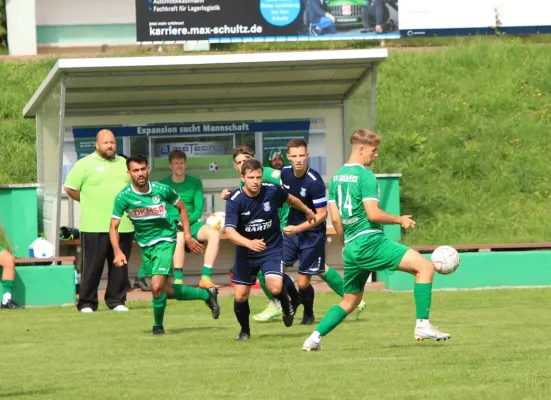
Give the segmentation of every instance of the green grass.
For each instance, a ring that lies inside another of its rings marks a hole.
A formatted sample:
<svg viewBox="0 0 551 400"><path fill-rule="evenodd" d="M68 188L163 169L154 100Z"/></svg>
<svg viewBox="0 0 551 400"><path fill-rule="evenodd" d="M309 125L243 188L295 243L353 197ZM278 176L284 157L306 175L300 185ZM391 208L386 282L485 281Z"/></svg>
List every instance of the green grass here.
<svg viewBox="0 0 551 400"><path fill-rule="evenodd" d="M409 43L415 45L448 43L448 47L424 51L390 51L390 55L380 69L377 103L376 128L384 137L379 158L374 168L376 172L400 172L404 175L401 183L402 213L412 214L418 223L416 229L403 237L406 244L526 242L551 240L551 219L547 218L551 196L551 45L526 43L530 38L483 37L472 39L429 38ZM0 184L36 181L34 121L21 119L21 110L55 61L51 59L37 62L0 62L0 160ZM272 44L266 45L234 45L217 47L215 51L246 51L296 49L304 48L305 44ZM328 46L368 46L374 43L335 43ZM141 49L130 55L149 55L151 50ZM537 40L546 41L551 35L538 35ZM365 97L362 110L366 109L369 97Z"/></svg>
<svg viewBox="0 0 551 400"><path fill-rule="evenodd" d="M411 293L370 293L366 295L368 309L359 321L345 322L323 340L323 350L318 353L301 352L300 347L313 328L297 325L287 329L279 322L259 324L252 321L252 341L243 343L232 341L239 328L232 311L232 298L222 298L221 320L213 321L202 303L169 303L165 325L167 333L164 337L151 337L152 314L150 302L132 303L129 314L117 314L104 310L92 315L78 314L74 308L31 309L1 312L2 325L0 347L3 368L0 398L21 399L76 399L84 393L91 399L144 399L157 397L193 399L234 398L267 399L409 399L430 398L465 399L548 399L551 386L549 363L551 316L548 309L549 290L435 292L431 320L453 336L449 342L415 342L412 337L414 305ZM333 294L317 296L316 308L319 318L338 298ZM252 297L252 313L264 307L264 297Z"/></svg>

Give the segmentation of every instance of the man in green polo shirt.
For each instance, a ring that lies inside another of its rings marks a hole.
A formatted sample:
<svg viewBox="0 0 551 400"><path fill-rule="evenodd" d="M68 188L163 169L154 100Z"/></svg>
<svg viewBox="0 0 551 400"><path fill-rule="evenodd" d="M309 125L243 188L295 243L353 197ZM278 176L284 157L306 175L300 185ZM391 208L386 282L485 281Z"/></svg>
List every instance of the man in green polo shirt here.
<svg viewBox="0 0 551 400"><path fill-rule="evenodd" d="M173 150L168 154L169 166L173 174L160 182L169 186L178 194L188 211L190 223L190 232L193 238L198 241L203 243L207 243L204 253L204 260L199 287L204 288L216 286L211 279L213 266L216 260L219 249L220 235L219 231L199 220L203 216L204 200L204 195L203 186L201 180L186 174L187 166L187 156L182 150ZM178 232L176 248L173 259L175 284L183 284L184 250L185 246L184 239L184 233L181 226L179 212L175 207L169 206L168 209L171 220L178 225Z"/></svg>
<svg viewBox="0 0 551 400"><path fill-rule="evenodd" d="M83 258L83 269L78 303L77 307L80 312L91 313L98 309L98 298L97 291L106 260L108 264L108 281L105 297L105 301L109 309L116 311L129 311L125 304L128 279L128 266L118 268L113 265L114 256L109 237L109 229L114 201L117 195L130 181L126 171L126 159L117 155L116 143L114 135L111 131L105 129L99 131L96 137L96 151L89 155L77 161L67 176L64 185L64 189L73 200L80 202L80 224ZM126 215L121 220L119 228L120 236L120 246L127 259L129 259L132 246L134 227Z"/></svg>

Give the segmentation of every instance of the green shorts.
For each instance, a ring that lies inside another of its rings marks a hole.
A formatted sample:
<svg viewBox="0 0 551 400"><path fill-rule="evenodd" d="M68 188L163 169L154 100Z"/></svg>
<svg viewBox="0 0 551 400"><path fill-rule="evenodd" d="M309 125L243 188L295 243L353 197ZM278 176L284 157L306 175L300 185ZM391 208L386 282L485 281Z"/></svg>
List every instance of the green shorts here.
<svg viewBox="0 0 551 400"><path fill-rule="evenodd" d="M343 252L344 268L344 293L352 293L363 292L366 283L370 273L376 271L382 271L388 274L393 274L398 267L401 260L409 248L406 246L392 240L382 233L376 233L372 234L365 234L357 237L352 241L345 244Z"/></svg>
<svg viewBox="0 0 551 400"><path fill-rule="evenodd" d="M164 275L169 276L171 271L172 261L176 246L176 242L162 241L150 246L141 247L142 259L142 264L146 269L149 276L156 275Z"/></svg>
<svg viewBox="0 0 551 400"><path fill-rule="evenodd" d="M206 225L205 222L200 221L196 221L196 222L190 225L190 229L192 237L196 240L199 241L198 237L198 233L201 228Z"/></svg>

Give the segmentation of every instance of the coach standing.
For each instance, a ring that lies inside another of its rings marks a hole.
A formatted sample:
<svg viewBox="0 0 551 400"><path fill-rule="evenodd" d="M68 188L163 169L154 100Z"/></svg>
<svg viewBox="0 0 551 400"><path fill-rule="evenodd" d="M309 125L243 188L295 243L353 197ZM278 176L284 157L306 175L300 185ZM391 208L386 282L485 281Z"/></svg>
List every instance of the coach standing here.
<svg viewBox="0 0 551 400"><path fill-rule="evenodd" d="M64 189L71 198L81 203L81 219L80 226L83 255L83 270L78 303L77 307L80 312L91 313L98 309L98 298L97 291L106 260L108 265L108 281L105 297L105 301L109 309L116 311L129 311L125 305L128 276L128 270L127 265L118 268L113 265L114 256L109 237L109 228L115 197L129 182L125 159L116 154L116 141L113 133L108 130L100 130L96 137L96 151L78 161L68 174L64 184ZM119 226L120 238L120 246L128 261L130 255L133 238L133 226L130 220L125 215Z"/></svg>

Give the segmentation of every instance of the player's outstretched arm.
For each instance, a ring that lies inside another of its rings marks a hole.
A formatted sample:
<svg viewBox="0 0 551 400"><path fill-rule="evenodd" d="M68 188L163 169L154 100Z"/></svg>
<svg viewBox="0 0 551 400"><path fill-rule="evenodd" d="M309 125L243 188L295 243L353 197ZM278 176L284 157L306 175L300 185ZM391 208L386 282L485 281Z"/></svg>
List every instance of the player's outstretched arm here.
<svg viewBox="0 0 551 400"><path fill-rule="evenodd" d="M300 200L294 196L290 194L289 194L287 199L286 201L289 206L294 208L304 213L308 222L312 224L316 222L316 214L311 210Z"/></svg>
<svg viewBox="0 0 551 400"><path fill-rule="evenodd" d="M189 215L187 209L182 201L178 200L173 206L178 210L180 218L184 231L184 240L186 244L191 251L196 254L202 254L204 250L204 246L202 245L194 239L191 234L190 225Z"/></svg>
<svg viewBox="0 0 551 400"><path fill-rule="evenodd" d="M235 228L226 225L225 230L225 234L227 238L234 244L239 246L248 248L256 252L261 252L265 250L266 246L263 240L256 239L252 240L246 238L237 232Z"/></svg>
<svg viewBox="0 0 551 400"><path fill-rule="evenodd" d="M120 218L112 218L110 223L109 236L110 240L114 253L114 265L117 267L121 267L127 263L126 257L120 248L120 244L118 228L120 224Z"/></svg>
<svg viewBox="0 0 551 400"><path fill-rule="evenodd" d="M341 241L341 242L344 246L344 231L338 207L335 202L329 202L329 209L333 226L335 230L337 235Z"/></svg>
<svg viewBox="0 0 551 400"><path fill-rule="evenodd" d="M401 225L405 229L411 229L415 227L416 223L411 219L411 215L396 216L396 215L389 214L379 208L379 203L375 200L368 199L363 201L364 208L369 220L375 223L382 224L397 224Z"/></svg>

